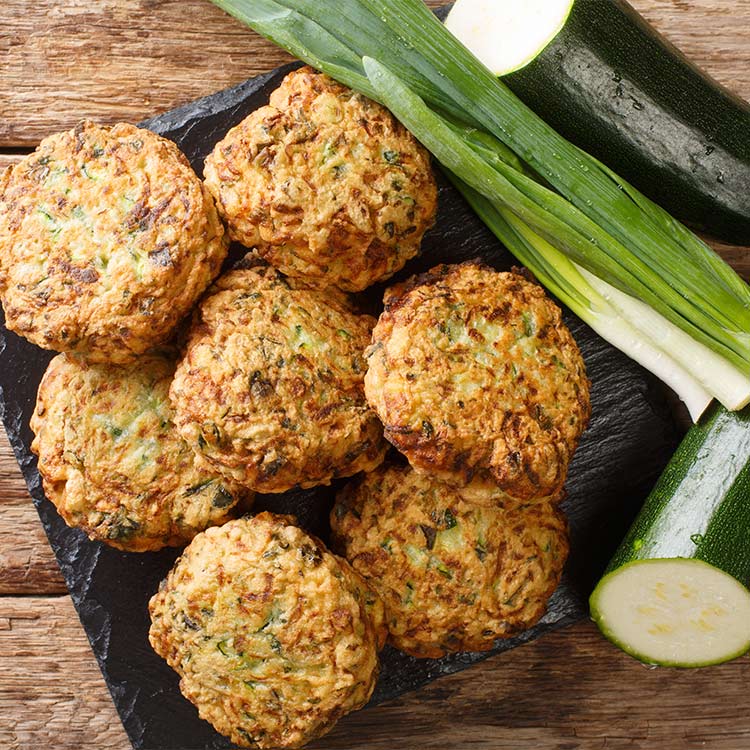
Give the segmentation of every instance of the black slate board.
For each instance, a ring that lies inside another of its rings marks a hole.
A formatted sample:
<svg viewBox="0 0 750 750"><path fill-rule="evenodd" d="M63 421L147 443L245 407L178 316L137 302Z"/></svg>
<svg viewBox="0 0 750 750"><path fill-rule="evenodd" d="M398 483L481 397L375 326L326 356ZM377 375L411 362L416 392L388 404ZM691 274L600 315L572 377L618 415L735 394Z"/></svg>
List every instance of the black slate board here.
<svg viewBox="0 0 750 750"><path fill-rule="evenodd" d="M88 540L83 533L68 528L44 496L36 464L29 448L32 436L28 426L39 381L52 354L34 346L1 327L0 332L0 408L8 435L77 609L126 730L135 748L197 750L230 747L229 743L198 718L196 710L179 693L177 676L150 648L147 639L148 624L147 602L179 553L175 551L129 555ZM498 643L494 653L512 648L545 632L585 616L587 594L681 437L680 421L672 412L670 394L657 380L607 344L568 311L565 318L582 349L592 384L593 417L571 466L566 507L570 521L573 550L565 578L541 623L520 637ZM204 157L227 129L264 103L292 65L146 121L145 126L177 142L200 174ZM440 262L458 262L478 256L498 269L510 268L514 262L448 183L441 179L439 220L425 239L421 257L412 261L398 279L425 270ZM418 661L387 647L382 656L382 673L372 700L378 702L391 699L436 678L467 667L491 654L462 654L438 660ZM328 534L327 516L335 487L258 498L257 508L296 513L302 525L326 539ZM382 295L382 286L367 292L365 301L376 308ZM233 248L233 261L241 255L241 248Z"/></svg>

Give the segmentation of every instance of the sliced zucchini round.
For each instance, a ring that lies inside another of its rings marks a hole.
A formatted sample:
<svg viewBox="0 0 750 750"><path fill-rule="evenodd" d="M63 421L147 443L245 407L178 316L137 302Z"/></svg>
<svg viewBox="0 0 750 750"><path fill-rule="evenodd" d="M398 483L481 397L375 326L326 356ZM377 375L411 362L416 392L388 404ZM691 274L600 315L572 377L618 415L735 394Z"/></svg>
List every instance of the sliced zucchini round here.
<svg viewBox="0 0 750 750"><path fill-rule="evenodd" d="M534 59L551 42L564 26L573 5L574 0L474 0L456 0L445 22L447 28L487 66L498 77L519 69Z"/></svg>
<svg viewBox="0 0 750 750"><path fill-rule="evenodd" d="M728 661L750 650L750 591L732 576L701 560L685 558L636 560L620 567L603 577L591 596L590 603L592 617L604 635L625 652L645 663L677 667L701 667Z"/></svg>

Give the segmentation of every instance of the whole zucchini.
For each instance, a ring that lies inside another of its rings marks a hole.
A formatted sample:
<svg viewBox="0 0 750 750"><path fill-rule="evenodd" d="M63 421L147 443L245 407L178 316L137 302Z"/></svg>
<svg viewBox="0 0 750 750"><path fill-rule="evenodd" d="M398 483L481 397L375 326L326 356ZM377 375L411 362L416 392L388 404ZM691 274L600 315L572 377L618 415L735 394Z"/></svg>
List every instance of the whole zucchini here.
<svg viewBox="0 0 750 750"><path fill-rule="evenodd" d="M437 11L448 27L494 71L527 105L566 138L599 159L683 222L732 243L750 245L750 106L695 67L624 0L574 0L549 0L545 3L510 0L457 0L454 6Z"/></svg>
<svg viewBox="0 0 750 750"><path fill-rule="evenodd" d="M625 0L576 0L564 26L550 44L528 65L504 77L504 82L539 115L569 140L601 160L678 218L721 239L738 244L750 244L750 106L705 75L661 36Z"/></svg>
<svg viewBox="0 0 750 750"><path fill-rule="evenodd" d="M670 666L702 666L725 661L750 650L750 507L750 406L739 412L728 412L714 402L698 423L690 429L659 480L590 598L591 615L606 637L627 652L645 662Z"/></svg>

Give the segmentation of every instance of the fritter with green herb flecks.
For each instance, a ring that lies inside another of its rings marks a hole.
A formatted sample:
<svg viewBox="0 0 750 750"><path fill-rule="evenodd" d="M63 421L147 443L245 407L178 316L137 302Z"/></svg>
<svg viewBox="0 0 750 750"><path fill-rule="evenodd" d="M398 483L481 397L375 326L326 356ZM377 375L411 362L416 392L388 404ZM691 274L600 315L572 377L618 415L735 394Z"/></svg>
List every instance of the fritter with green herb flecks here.
<svg viewBox="0 0 750 750"><path fill-rule="evenodd" d="M180 690L198 709L200 716L239 746L261 748L296 748L328 732L342 716L365 705L371 694L378 674L378 651L384 639L382 603L347 562L328 552L321 542L295 526L292 517L263 513L253 518L245 517L198 535L179 559L149 604L152 622L149 638L153 647L181 677Z"/></svg>
<svg viewBox="0 0 750 750"><path fill-rule="evenodd" d="M90 360L122 363L169 339L178 323L218 273L227 251L227 243L212 198L175 144L152 133L125 123L106 127L83 121L74 130L50 136L31 154L0 176L0 295L8 327L38 345L51 350L84 352Z"/></svg>
<svg viewBox="0 0 750 750"><path fill-rule="evenodd" d="M212 192L232 238L258 251L266 260L290 276L304 277L320 286L334 285L346 291L359 291L380 280L388 278L418 253L424 232L435 221L437 190L427 151L416 140L385 108L306 66L289 74L270 98L270 104L252 113L219 142L205 164L206 184Z"/></svg>
<svg viewBox="0 0 750 750"><path fill-rule="evenodd" d="M46 493L68 525L81 528L91 537L119 549L138 552L183 545L207 527L227 521L240 498L250 502L252 494L237 487L204 466L199 466L190 447L180 438L174 426L167 392L174 370L174 360L158 355L144 355L131 367L89 363L78 355L62 354L52 359L41 383L31 427L36 435L31 448L39 457L39 469Z"/></svg>
<svg viewBox="0 0 750 750"><path fill-rule="evenodd" d="M335 478L374 468L383 460L386 448L381 425L364 398L364 354L374 321L370 316L356 314L344 294L335 290L318 291L265 265L233 271L220 278L200 306L190 331L185 355L178 366L170 394L176 413L175 421L184 439L212 466L234 480L260 492L282 492L296 486L307 487L328 483Z"/></svg>
<svg viewBox="0 0 750 750"><path fill-rule="evenodd" d="M383 599L390 644L414 656L437 658L449 652L491 650L496 639L513 636L535 624L546 610L547 601L558 584L568 552L567 523L556 505L546 503L519 504L510 510L467 502L457 489L405 467L383 467L352 482L340 492L331 514L334 545Z"/></svg>
<svg viewBox="0 0 750 750"><path fill-rule="evenodd" d="M497 272L476 262L452 266L443 265L386 291L385 308L373 332L365 384L367 398L385 425L385 437L404 453L415 468L461 486L479 487L494 484L511 496L524 500L552 498L561 491L570 461L590 415L589 386L581 353L562 319L560 309L546 296L542 288L515 273Z"/></svg>

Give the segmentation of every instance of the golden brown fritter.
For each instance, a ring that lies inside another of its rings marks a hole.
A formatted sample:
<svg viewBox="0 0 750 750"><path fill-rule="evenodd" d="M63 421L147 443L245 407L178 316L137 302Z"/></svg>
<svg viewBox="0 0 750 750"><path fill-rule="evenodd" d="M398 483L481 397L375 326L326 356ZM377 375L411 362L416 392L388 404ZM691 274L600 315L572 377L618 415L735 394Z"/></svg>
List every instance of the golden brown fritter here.
<svg viewBox="0 0 750 750"><path fill-rule="evenodd" d="M106 127L83 121L73 130L50 136L30 155L0 176L0 295L8 327L43 348L85 353L90 360L122 363L169 339L178 323L217 274L227 253L227 242L212 199L176 145L148 131L124 123Z"/></svg>
<svg viewBox="0 0 750 750"><path fill-rule="evenodd" d="M383 460L386 447L378 419L365 402L363 382L365 368L364 353L374 321L370 316L356 315L345 295L335 290L315 291L299 280L285 278L271 267L258 266L230 272L219 279L200 307L190 332L185 356L178 366L170 394L176 413L175 421L185 440L216 469L240 483L261 492L282 492L295 486L308 487L329 483L334 478L372 469Z"/></svg>
<svg viewBox="0 0 750 750"><path fill-rule="evenodd" d="M418 253L423 234L433 224L437 203L437 189L427 152L386 109L306 66L289 74L271 96L269 105L252 113L220 141L205 163L205 177L232 238L257 251L287 275L306 278L320 286L334 285L346 291L358 291L393 274Z"/></svg>
<svg viewBox="0 0 750 750"><path fill-rule="evenodd" d="M152 622L149 638L153 647L181 677L180 690L198 709L200 716L238 745L259 748L296 748L328 732L342 716L365 705L371 694L378 674L377 652L382 642L382 604L346 562L327 551L321 542L293 525L292 517L263 513L253 518L244 517L198 535L179 559L149 604Z"/></svg>
<svg viewBox="0 0 750 750"><path fill-rule="evenodd" d="M31 448L39 457L39 468L46 494L69 526L82 528L92 539L97 539L119 549L140 552L184 544L207 527L227 521L240 497L249 502L253 496L222 479L215 471L198 466L194 454L175 429L167 393L174 370L174 361L159 355L145 355L130 367L88 363L78 355L60 354L52 360L41 383L31 427L36 436Z"/></svg>
<svg viewBox="0 0 750 750"><path fill-rule="evenodd" d="M514 273L500 273L475 262L452 266L438 266L428 273L391 288L385 294L385 308L374 330L365 383L366 397L385 425L385 435L418 469L459 485L494 483L511 496L522 499L549 498L562 490L569 462L590 415L589 390L582 357L556 306L539 286Z"/></svg>
<svg viewBox="0 0 750 750"><path fill-rule="evenodd" d="M567 521L555 505L537 502L507 510L467 503L457 489L405 467L385 466L352 482L340 492L331 514L334 544L381 597L385 606L390 644L414 656L436 658L449 652L489 650L496 639L510 637L534 625L545 612L547 601L558 584L568 552Z"/></svg>

